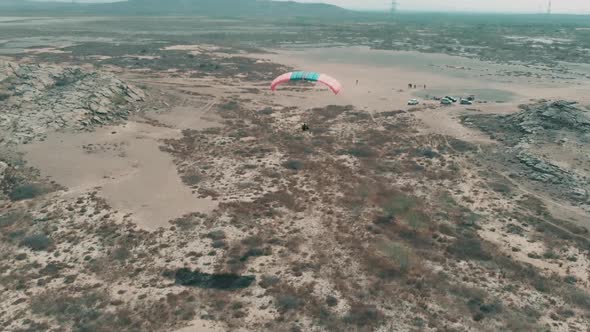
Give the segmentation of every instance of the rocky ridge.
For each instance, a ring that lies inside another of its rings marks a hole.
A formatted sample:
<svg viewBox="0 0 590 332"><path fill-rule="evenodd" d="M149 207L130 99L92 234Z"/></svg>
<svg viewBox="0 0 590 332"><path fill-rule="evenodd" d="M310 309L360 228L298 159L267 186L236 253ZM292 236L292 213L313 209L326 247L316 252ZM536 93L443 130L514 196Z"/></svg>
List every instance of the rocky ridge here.
<svg viewBox="0 0 590 332"><path fill-rule="evenodd" d="M0 60L0 144L20 144L43 138L48 131L60 129L83 129L115 122L128 116L132 112L131 103L143 100L145 96L143 92L108 73L87 70L80 67L65 67L53 65L21 64Z"/></svg>
<svg viewBox="0 0 590 332"><path fill-rule="evenodd" d="M590 133L590 111L588 111L576 106L577 102L561 101L543 102L538 104L528 105L521 105L522 112L502 117L502 121L507 125L514 124L525 134L534 134L539 133L545 130L563 130L584 133Z"/></svg>
<svg viewBox="0 0 590 332"><path fill-rule="evenodd" d="M521 111L510 115L471 115L462 117L463 123L469 126L475 126L506 145L507 156L513 156L512 162L518 163L514 175L527 178L549 188L561 198L565 198L578 205L590 209L590 179L583 165L588 164L590 155L584 154L590 143L590 112L573 102L560 100L552 102L545 101L529 105L520 105ZM563 166L562 158L574 160L577 162L567 168Z"/></svg>

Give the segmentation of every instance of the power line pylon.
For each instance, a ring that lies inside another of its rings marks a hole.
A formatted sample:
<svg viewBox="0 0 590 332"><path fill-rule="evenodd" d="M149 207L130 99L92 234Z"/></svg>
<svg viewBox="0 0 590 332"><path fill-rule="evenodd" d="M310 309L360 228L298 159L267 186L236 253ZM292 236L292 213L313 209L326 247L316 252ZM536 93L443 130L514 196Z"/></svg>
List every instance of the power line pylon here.
<svg viewBox="0 0 590 332"><path fill-rule="evenodd" d="M391 3L390 14L392 19L396 16L398 8L398 1L396 0L392 0Z"/></svg>

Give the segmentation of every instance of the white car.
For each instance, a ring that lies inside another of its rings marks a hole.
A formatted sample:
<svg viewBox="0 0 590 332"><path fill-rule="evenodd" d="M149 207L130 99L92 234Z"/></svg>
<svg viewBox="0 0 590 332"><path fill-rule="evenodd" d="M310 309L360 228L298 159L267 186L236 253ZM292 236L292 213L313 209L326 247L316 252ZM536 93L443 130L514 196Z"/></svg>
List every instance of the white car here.
<svg viewBox="0 0 590 332"><path fill-rule="evenodd" d="M419 103L420 102L416 99L410 99L412 100L408 101L408 105L418 105Z"/></svg>

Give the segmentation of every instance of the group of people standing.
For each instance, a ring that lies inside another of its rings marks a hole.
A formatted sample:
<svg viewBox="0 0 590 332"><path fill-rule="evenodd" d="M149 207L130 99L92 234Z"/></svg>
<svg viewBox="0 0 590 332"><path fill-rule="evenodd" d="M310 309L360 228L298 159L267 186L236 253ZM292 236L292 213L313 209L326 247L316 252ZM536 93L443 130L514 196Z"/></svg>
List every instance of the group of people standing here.
<svg viewBox="0 0 590 332"><path fill-rule="evenodd" d="M408 87L410 89L414 88L413 89L419 88L418 87L418 85L410 83L409 82ZM426 88L426 84L423 84L422 86L425 90Z"/></svg>

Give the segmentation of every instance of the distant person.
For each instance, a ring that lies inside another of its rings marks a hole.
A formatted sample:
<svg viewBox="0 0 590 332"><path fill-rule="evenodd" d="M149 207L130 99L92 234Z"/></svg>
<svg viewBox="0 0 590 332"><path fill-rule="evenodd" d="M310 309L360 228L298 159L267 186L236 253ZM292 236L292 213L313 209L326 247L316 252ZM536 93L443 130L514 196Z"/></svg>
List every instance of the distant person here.
<svg viewBox="0 0 590 332"><path fill-rule="evenodd" d="M302 131L308 131L310 129L308 125L305 123L303 123L302 128L301 126Z"/></svg>
<svg viewBox="0 0 590 332"><path fill-rule="evenodd" d="M359 82L357 78L356 83L356 85L358 85L358 81Z"/></svg>
<svg viewBox="0 0 590 332"><path fill-rule="evenodd" d="M424 84L424 89L426 89L426 84Z"/></svg>
<svg viewBox="0 0 590 332"><path fill-rule="evenodd" d="M412 85L410 82L408 85L409 90L410 89L412 89Z"/></svg>
<svg viewBox="0 0 590 332"><path fill-rule="evenodd" d="M417 85L412 86L414 87L415 90L417 87Z"/></svg>

